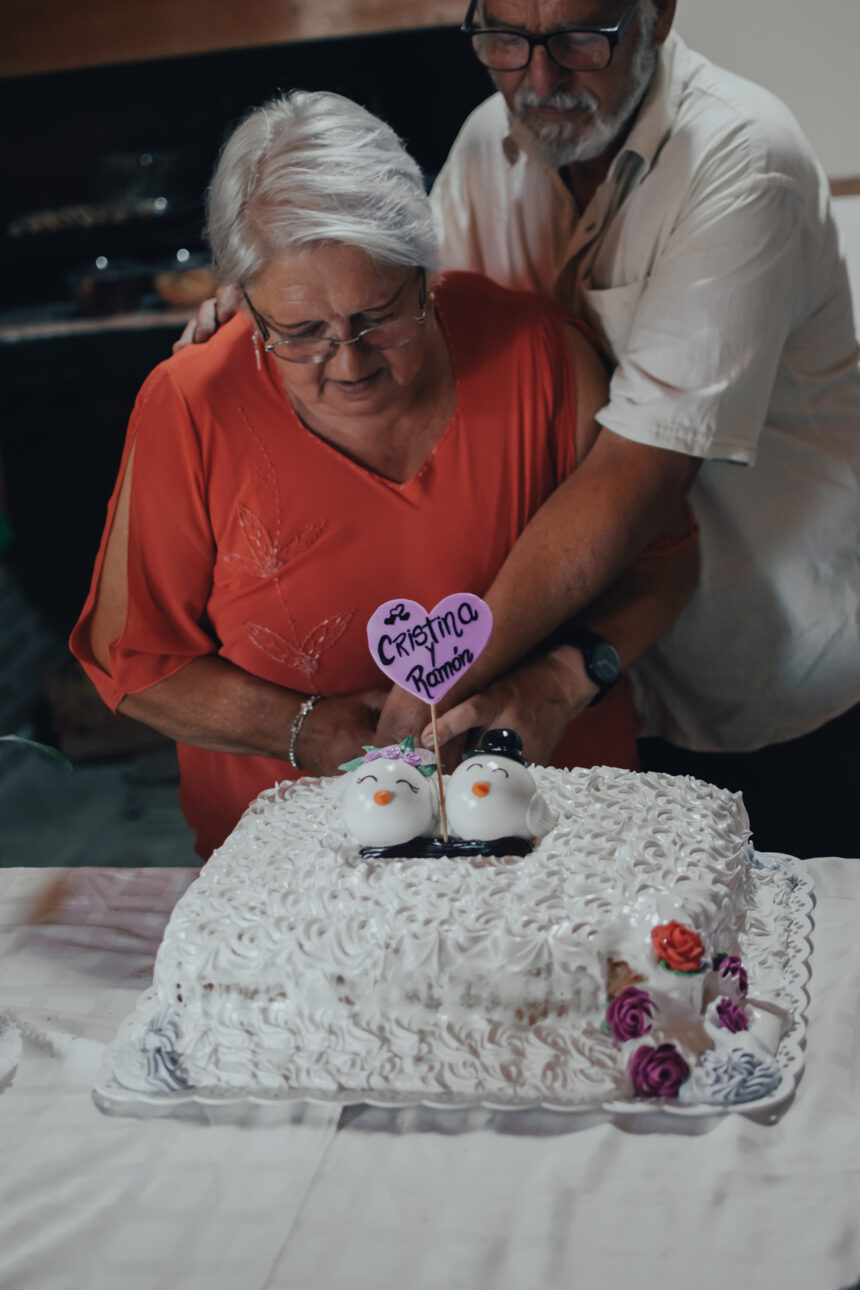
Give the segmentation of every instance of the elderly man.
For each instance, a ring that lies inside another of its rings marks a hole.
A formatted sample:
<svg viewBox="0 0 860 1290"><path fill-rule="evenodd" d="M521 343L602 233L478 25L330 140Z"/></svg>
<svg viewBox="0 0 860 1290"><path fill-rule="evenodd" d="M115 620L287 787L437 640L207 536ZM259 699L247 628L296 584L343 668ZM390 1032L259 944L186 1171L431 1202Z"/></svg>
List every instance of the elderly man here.
<svg viewBox="0 0 860 1290"><path fill-rule="evenodd" d="M826 182L791 114L768 92L710 65L672 32L675 0L473 0L463 28L500 91L471 114L432 191L447 266L484 272L500 282L553 295L591 322L615 369L592 466L566 488L564 534L576 573L553 601L577 609L575 581L587 582L595 545L589 507L597 482L627 507L631 525L656 528L666 492L687 487L702 530L701 586L667 638L633 669L638 704L648 734L663 737L643 744L644 763L679 773L693 773L745 792L759 844L798 852L860 854L851 789L860 763L860 380L849 288L829 208ZM463 710L459 724L490 713Z"/></svg>

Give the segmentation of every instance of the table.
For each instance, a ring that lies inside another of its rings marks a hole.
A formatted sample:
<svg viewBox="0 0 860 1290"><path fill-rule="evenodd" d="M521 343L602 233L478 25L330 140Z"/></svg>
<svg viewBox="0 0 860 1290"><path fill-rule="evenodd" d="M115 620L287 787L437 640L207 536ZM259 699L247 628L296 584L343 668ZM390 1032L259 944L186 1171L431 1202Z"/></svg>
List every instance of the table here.
<svg viewBox="0 0 860 1290"><path fill-rule="evenodd" d="M0 1011L12 1011L25 1035L23 1059L0 1093L0 1285L5 1290L140 1290L181 1285L184 1290L604 1290L748 1290L847 1290L860 1274L860 860L822 858L810 861L816 892L806 1068L793 1101L772 1125L733 1114L704 1132L685 1121L673 1132L641 1133L605 1122L588 1126L546 1113L390 1111L298 1105L290 1123L261 1127L105 1117L89 1095L106 1043L145 985L168 912L193 877L193 870L0 870ZM33 904L49 882L64 882L63 903L38 926L25 925Z"/></svg>

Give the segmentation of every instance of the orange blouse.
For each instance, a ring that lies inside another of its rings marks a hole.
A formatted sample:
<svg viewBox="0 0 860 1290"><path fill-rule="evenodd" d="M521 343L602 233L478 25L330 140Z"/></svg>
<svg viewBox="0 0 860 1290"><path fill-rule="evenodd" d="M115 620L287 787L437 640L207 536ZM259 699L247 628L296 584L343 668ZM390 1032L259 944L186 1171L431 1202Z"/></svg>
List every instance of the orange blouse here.
<svg viewBox="0 0 860 1290"><path fill-rule="evenodd" d="M453 358L457 390L456 412L416 476L394 484L359 465L300 424L287 398L274 361L268 355L258 371L247 321L238 315L206 345L187 347L152 371L137 398L87 602L71 637L71 647L109 707L173 674L194 658L216 653L249 672L296 692L334 695L386 684L366 648L366 621L381 602L402 595L429 607L453 591L485 592L527 522L575 464L576 391L556 306L534 294L511 292L473 274L451 273L436 291L436 306ZM298 777L289 764L270 758L217 753L179 744L181 804L204 858L225 838L255 795L278 780ZM130 503L127 616L121 633L110 647L111 677L103 672L91 654L88 627L119 491L132 447L135 451ZM558 765L612 764L635 767L636 717L624 683L573 725L553 758Z"/></svg>

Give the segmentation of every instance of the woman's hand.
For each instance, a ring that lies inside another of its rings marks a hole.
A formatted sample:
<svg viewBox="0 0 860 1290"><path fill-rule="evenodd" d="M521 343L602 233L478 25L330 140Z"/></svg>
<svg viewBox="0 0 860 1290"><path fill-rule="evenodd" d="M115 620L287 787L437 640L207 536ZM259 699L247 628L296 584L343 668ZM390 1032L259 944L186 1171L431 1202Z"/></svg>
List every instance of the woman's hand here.
<svg viewBox="0 0 860 1290"><path fill-rule="evenodd" d="M173 354L193 343L202 343L209 340L218 328L234 316L238 309L238 299L233 287L224 286L216 289L214 298L208 298L199 305L196 316L190 319L179 338L172 346Z"/></svg>
<svg viewBox="0 0 860 1290"><path fill-rule="evenodd" d="M303 770L319 776L337 774L341 764L361 754L364 745L375 745L377 721L387 697L387 690L368 690L319 700L304 720L296 746L296 759Z"/></svg>
<svg viewBox="0 0 860 1290"><path fill-rule="evenodd" d="M514 729L521 735L526 760L540 764L547 764L570 722L584 710L597 692L597 686L586 676L582 654L571 646L562 646L536 660L516 669L491 685L484 691L460 703L438 718L437 724L440 744L447 745L455 738L464 738L467 746L476 746L486 730L497 728ZM432 727L428 724L421 733L421 744L432 747Z"/></svg>
<svg viewBox="0 0 860 1290"><path fill-rule="evenodd" d="M182 743L216 752L256 755L288 761L292 725L307 694L289 690L249 673L225 659L212 655L195 659L165 680L123 698L118 710ZM378 717L387 696L387 690L371 689L318 700L302 723L294 754L302 770L317 775L336 774L340 764L359 754L364 744L373 744Z"/></svg>

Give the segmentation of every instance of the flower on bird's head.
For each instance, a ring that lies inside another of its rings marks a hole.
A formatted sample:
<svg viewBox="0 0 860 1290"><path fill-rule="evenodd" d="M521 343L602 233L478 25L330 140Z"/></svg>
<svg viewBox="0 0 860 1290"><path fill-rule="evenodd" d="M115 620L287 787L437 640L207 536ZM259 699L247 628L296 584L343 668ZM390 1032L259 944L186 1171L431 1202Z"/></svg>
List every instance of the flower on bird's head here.
<svg viewBox="0 0 860 1290"><path fill-rule="evenodd" d="M388 760L401 760L413 767L424 777L430 777L436 773L437 767L430 753L423 750L416 751L414 747L414 737L411 733L398 744L393 744L382 747L376 747L368 745L363 746L363 754L339 765L338 769L345 772L350 772L357 769L364 764L384 758Z"/></svg>

